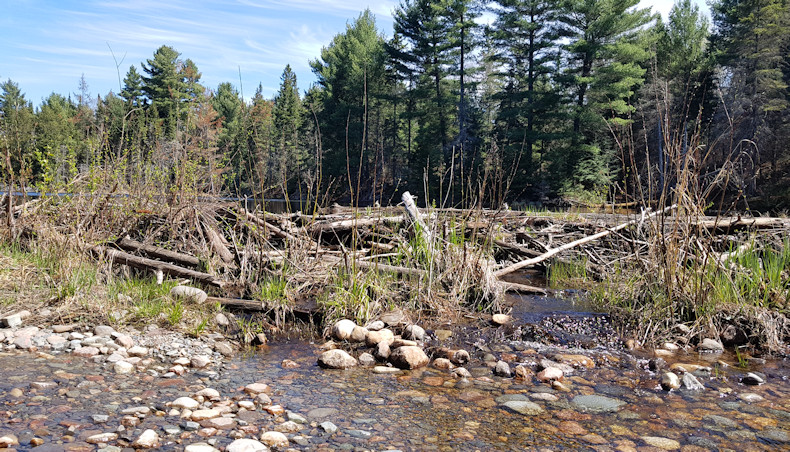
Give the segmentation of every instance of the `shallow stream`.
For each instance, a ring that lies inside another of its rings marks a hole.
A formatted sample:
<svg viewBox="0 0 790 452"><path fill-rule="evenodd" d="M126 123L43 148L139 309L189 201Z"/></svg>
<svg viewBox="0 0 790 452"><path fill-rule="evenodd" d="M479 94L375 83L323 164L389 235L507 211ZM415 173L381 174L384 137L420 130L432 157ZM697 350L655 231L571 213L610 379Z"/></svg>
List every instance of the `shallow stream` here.
<svg viewBox="0 0 790 452"><path fill-rule="evenodd" d="M790 364L785 360L752 361L749 368L740 368L735 356L679 353L666 362L702 365L704 369L693 372L706 389L663 391L658 384L660 376L648 369L649 352L633 353L590 343L588 327L606 330L605 319L565 300L525 297L514 306L514 316L522 323L505 331L491 327L480 330L458 328L450 341L469 350L473 359L467 366L474 378L459 381L447 371L430 368L380 375L367 368L324 370L316 366L319 344L303 340L275 342L229 361L216 373L198 371L170 380L143 374L117 376L103 366L65 355L40 359L32 354L0 354L0 434L11 430L20 438L21 450L29 450L30 437L44 438L45 444L35 450L96 450L82 441L89 434L118 428L114 415L130 406L146 405L166 411L165 403L209 385L226 395L242 398L241 387L260 380L273 387L272 400L293 414L278 420L264 412L248 412L238 418L263 430L288 418L304 423L301 431L289 434L296 450L537 450L543 448L554 450L790 450ZM531 365L543 359L582 354L594 367L579 366L558 388L538 381L496 377L485 361L500 360ZM165 438L165 450L181 450L184 444L204 439L177 431L181 421L164 416L147 416L125 430L130 437L144 428L154 428ZM751 386L741 383L742 376L755 370L767 378L764 385ZM552 346L534 342L535 331L555 331ZM57 387L29 390L31 381L56 381ZM339 429L331 435L319 425L327 420ZM97 425L92 416L110 414L107 425ZM218 448L233 441L226 435L215 436ZM12 396L13 388L25 388L25 397Z"/></svg>

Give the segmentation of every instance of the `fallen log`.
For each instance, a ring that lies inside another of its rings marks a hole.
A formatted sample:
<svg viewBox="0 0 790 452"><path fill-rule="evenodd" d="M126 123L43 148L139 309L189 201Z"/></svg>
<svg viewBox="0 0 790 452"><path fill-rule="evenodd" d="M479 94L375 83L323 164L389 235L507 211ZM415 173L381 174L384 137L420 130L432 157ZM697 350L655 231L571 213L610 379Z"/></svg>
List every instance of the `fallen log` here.
<svg viewBox="0 0 790 452"><path fill-rule="evenodd" d="M248 211L249 210L244 209L243 212L246 219L251 222L271 232L276 236L290 241L296 241L301 240L287 232L260 218Z"/></svg>
<svg viewBox="0 0 790 452"><path fill-rule="evenodd" d="M561 246L551 249L539 256L519 262L494 272L494 276L498 278L518 270L544 261L562 252L576 247L580 245L594 241L604 237L611 233L641 222L661 214L664 214L676 208L676 205L672 205L658 212L654 212L648 215L621 224L613 228L605 230L589 236L573 241Z"/></svg>
<svg viewBox="0 0 790 452"><path fill-rule="evenodd" d="M784 228L790 227L790 221L779 218L770 218L766 217L756 218L749 218L734 217L730 218L720 218L713 220L703 220L696 223L698 227L709 230L715 233L726 233L737 230L746 229L761 229Z"/></svg>
<svg viewBox="0 0 790 452"><path fill-rule="evenodd" d="M407 191L402 194L402 200L404 208L413 224L416 225L415 230L415 234L419 236L422 235L431 252L433 248L433 237L431 232L423 221L414 200L415 198Z"/></svg>
<svg viewBox="0 0 790 452"><path fill-rule="evenodd" d="M528 285L503 281L499 281L499 283L506 293L507 292L525 294L534 294L545 295L549 292L547 290L542 288Z"/></svg>
<svg viewBox="0 0 790 452"><path fill-rule="evenodd" d="M265 301L232 298L216 297L209 296L206 300L207 303L218 303L225 307L247 311L262 312L270 311L272 307L267 305ZM316 303L306 303L308 304L289 306L289 309L293 312L308 315L316 315L319 311Z"/></svg>
<svg viewBox="0 0 790 452"><path fill-rule="evenodd" d="M156 273L159 272L175 277L190 279L212 287L222 288L228 283L218 279L213 275L181 267L169 263L137 256L121 251L106 247L106 246L97 245L91 247L90 250L99 255L106 256L109 261L118 263L143 270L148 270Z"/></svg>
<svg viewBox="0 0 790 452"><path fill-rule="evenodd" d="M211 226L204 224L203 227L209 240L211 247L218 256L227 264L234 262L234 256L224 243L219 235Z"/></svg>
<svg viewBox="0 0 790 452"><path fill-rule="evenodd" d="M403 216L396 216L392 217L371 218L365 219L361 218L357 219L347 219L325 223L316 223L310 228L310 232L313 237L325 232L340 232L362 227L373 226L380 224L396 224L400 223L404 220Z"/></svg>
<svg viewBox="0 0 790 452"><path fill-rule="evenodd" d="M196 257L189 255L180 253L155 246L146 244L133 240L127 236L115 242L117 246L127 251L139 252L153 258L167 261L184 266L198 267L201 261Z"/></svg>

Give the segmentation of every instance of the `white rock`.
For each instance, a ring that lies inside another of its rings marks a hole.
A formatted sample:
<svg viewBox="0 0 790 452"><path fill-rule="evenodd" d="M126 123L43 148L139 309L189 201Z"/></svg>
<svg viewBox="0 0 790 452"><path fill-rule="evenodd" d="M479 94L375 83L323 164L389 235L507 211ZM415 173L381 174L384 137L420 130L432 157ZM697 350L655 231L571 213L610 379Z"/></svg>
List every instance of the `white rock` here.
<svg viewBox="0 0 790 452"><path fill-rule="evenodd" d="M288 447L288 439L283 433L271 431L267 431L261 435L261 442L265 444L270 447L274 447L283 448Z"/></svg>
<svg viewBox="0 0 790 452"><path fill-rule="evenodd" d="M209 365L211 362L210 358L207 357L202 355L196 355L191 358L190 363L191 367L196 368L203 368Z"/></svg>
<svg viewBox="0 0 790 452"><path fill-rule="evenodd" d="M194 301L199 304L203 303L207 300L208 296L205 291L198 288L187 286L175 286L170 290L170 295L175 298L182 298Z"/></svg>
<svg viewBox="0 0 790 452"><path fill-rule="evenodd" d="M17 313L1 318L0 319L0 327L14 328L22 324L22 319L19 313Z"/></svg>
<svg viewBox="0 0 790 452"><path fill-rule="evenodd" d="M155 431L151 429L146 429L131 445L132 447L137 448L143 448L147 449L152 448L156 448L160 446L160 439L158 435Z"/></svg>
<svg viewBox="0 0 790 452"><path fill-rule="evenodd" d="M220 394L216 389L210 388L206 388L202 390L201 390L196 393L195 392L195 396L201 396L207 399L212 400L219 400L220 396Z"/></svg>
<svg viewBox="0 0 790 452"><path fill-rule="evenodd" d="M104 325L95 326L94 333L97 336L111 336L115 331L112 327Z"/></svg>
<svg viewBox="0 0 790 452"><path fill-rule="evenodd" d="M114 441L118 438L118 433L109 432L107 433L103 433L92 435L85 439L86 442L91 444L108 443Z"/></svg>
<svg viewBox="0 0 790 452"><path fill-rule="evenodd" d="M258 441L252 439L242 438L243 439L238 439L229 444L226 449L226 452L258 452L260 451L265 452L269 451L268 447L262 443Z"/></svg>
<svg viewBox="0 0 790 452"><path fill-rule="evenodd" d="M357 364L357 360L344 351L339 349L332 350L329 350L321 354L318 360L319 364L320 365L327 368L338 369L344 369L356 366Z"/></svg>
<svg viewBox="0 0 790 452"><path fill-rule="evenodd" d="M201 410L196 410L191 413L191 419L196 422L198 421L215 418L220 416L220 412L215 409L205 409Z"/></svg>
<svg viewBox="0 0 790 452"><path fill-rule="evenodd" d="M147 355L149 350L145 347L139 346L133 346L127 350L128 355L133 356L142 357Z"/></svg>
<svg viewBox="0 0 790 452"><path fill-rule="evenodd" d="M201 443L196 443L185 446L184 452L219 452L219 450L212 446L203 442L199 442Z"/></svg>
<svg viewBox="0 0 790 452"><path fill-rule="evenodd" d="M384 322L380 320L376 320L366 325L366 328L370 331L378 331L382 329L386 326Z"/></svg>
<svg viewBox="0 0 790 452"><path fill-rule="evenodd" d="M426 332L423 328L417 325L412 324L407 326L404 331L404 338L413 340L420 341L424 340Z"/></svg>
<svg viewBox="0 0 790 452"><path fill-rule="evenodd" d="M713 352L720 352L724 350L723 345L719 341L709 338L705 338L699 346L700 351Z"/></svg>
<svg viewBox="0 0 790 452"><path fill-rule="evenodd" d="M660 383L662 388L667 391L674 389L678 389L680 386L680 379L677 374L671 372L667 372L662 375Z"/></svg>
<svg viewBox="0 0 790 452"><path fill-rule="evenodd" d="M198 401L193 399L189 397L180 397L172 402L171 406L175 408L184 409L188 409L193 410L197 409L200 405Z"/></svg>
<svg viewBox="0 0 790 452"><path fill-rule="evenodd" d="M126 361L117 361L113 366L114 371L119 374L128 374L134 371L134 366L130 363Z"/></svg>
<svg viewBox="0 0 790 452"><path fill-rule="evenodd" d="M494 314L492 317L492 322L498 325L504 325L510 323L512 319L509 315L503 314Z"/></svg>
<svg viewBox="0 0 790 452"><path fill-rule="evenodd" d="M333 325L332 330L332 335L335 339L343 341L344 340L348 340L351 336L355 327L358 326L354 322L348 319L343 319L338 321Z"/></svg>

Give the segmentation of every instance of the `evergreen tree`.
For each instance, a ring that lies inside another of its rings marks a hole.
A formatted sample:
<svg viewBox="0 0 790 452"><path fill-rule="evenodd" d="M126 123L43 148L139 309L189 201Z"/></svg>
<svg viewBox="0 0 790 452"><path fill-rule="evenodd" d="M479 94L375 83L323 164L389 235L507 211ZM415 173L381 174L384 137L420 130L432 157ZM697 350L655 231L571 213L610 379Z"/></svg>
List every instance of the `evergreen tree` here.
<svg viewBox="0 0 790 452"><path fill-rule="evenodd" d="M515 170L516 184L512 187L516 194L521 194L533 171L537 170L540 161L533 161L536 143L550 139L550 132L547 128L550 118L561 111L560 100L551 77L555 70L557 47L557 32L555 27L558 4L553 0L499 0L496 4L497 19L489 33L497 50L491 53L491 59L504 88L495 97L499 102L497 122L497 140L504 149L509 167Z"/></svg>
<svg viewBox="0 0 790 452"><path fill-rule="evenodd" d="M318 79L323 103L321 122L324 144L327 151L326 174L347 180L350 193L358 200L360 190L367 189L365 182L376 184L376 180L380 175L383 145L380 139L383 134L382 118L384 114L382 101L389 92L386 74L386 55L383 37L379 34L372 13L367 9L352 23L347 25L345 33L337 34L330 45L321 50L321 58L310 63ZM373 186L367 198L373 197Z"/></svg>
<svg viewBox="0 0 790 452"><path fill-rule="evenodd" d="M630 114L634 109L631 100L636 88L644 81L645 69L639 64L647 59L648 53L644 42L640 40L642 29L651 19L649 9L634 9L639 0L566 0L563 6L565 11L557 17L561 24L561 33L569 42L564 46L568 65L566 72L567 80L573 100L572 123L570 147L562 158L560 173L563 179L572 183L567 189L579 188L600 192L609 185L613 178L611 167L614 161L614 151L610 127L617 128L630 123Z"/></svg>
<svg viewBox="0 0 790 452"><path fill-rule="evenodd" d="M179 59L180 54L170 46L161 46L154 54L153 59L149 59L143 65L143 71L148 76L142 76L143 84L142 90L151 103L151 108L156 112L156 116L162 121L164 135L168 138L175 138L176 127L181 111L181 103L188 98L187 88L180 70L182 63Z"/></svg>
<svg viewBox="0 0 790 452"><path fill-rule="evenodd" d="M33 144L34 117L32 104L26 100L18 85L10 79L0 84L0 139L5 156L3 178L12 186L18 182L24 184L37 175L31 172L31 163L33 156L31 151Z"/></svg>
<svg viewBox="0 0 790 452"><path fill-rule="evenodd" d="M76 175L77 153L76 125L74 119L77 114L78 106L61 95L53 93L44 100L36 116L37 120L35 125L36 139L36 146L33 173L38 174L40 179L47 184L55 182L66 182Z"/></svg>
<svg viewBox="0 0 790 452"><path fill-rule="evenodd" d="M295 180L296 186L283 186L284 191L288 193L288 188L299 188L301 171L305 170L306 154L300 146L300 132L303 118L303 112L295 74L288 64L281 75L281 84L278 92L275 96L272 113L275 137L274 139L277 153L277 161L282 183L286 185Z"/></svg>
<svg viewBox="0 0 790 452"><path fill-rule="evenodd" d="M130 109L143 106L145 102L143 88L143 79L137 71L134 65L130 67L124 79L124 87L121 92L120 96L128 103Z"/></svg>

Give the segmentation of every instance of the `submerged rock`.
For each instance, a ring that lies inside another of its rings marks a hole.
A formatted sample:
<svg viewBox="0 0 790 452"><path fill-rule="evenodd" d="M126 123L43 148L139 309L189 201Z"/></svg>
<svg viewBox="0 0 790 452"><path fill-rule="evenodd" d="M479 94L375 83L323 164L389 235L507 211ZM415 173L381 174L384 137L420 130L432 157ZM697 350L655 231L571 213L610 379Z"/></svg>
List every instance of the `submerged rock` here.
<svg viewBox="0 0 790 452"><path fill-rule="evenodd" d="M496 375L504 378L508 378L512 377L512 373L509 364L506 362L501 360L497 362L493 372Z"/></svg>
<svg viewBox="0 0 790 452"><path fill-rule="evenodd" d="M622 406L626 404L624 401L608 397L597 395L581 395L573 398L572 403L576 406L586 411L593 412L614 412L619 410Z"/></svg>
<svg viewBox="0 0 790 452"><path fill-rule="evenodd" d="M705 352L709 352L713 353L722 352L724 348L721 342L710 338L704 338L698 347L700 351Z"/></svg>
<svg viewBox="0 0 790 452"><path fill-rule="evenodd" d="M544 409L539 405L533 402L521 400L511 400L501 404L506 408L517 413L527 416L531 416L538 415L544 412Z"/></svg>
<svg viewBox="0 0 790 452"><path fill-rule="evenodd" d="M684 388L693 391L699 391L705 389L704 385L693 375L690 373L685 373L682 378L682 383Z"/></svg>
<svg viewBox="0 0 790 452"><path fill-rule="evenodd" d="M252 439L246 438L241 438L243 439L238 439L229 444L226 448L226 452L266 452L270 449L267 446L260 442Z"/></svg>
<svg viewBox="0 0 790 452"><path fill-rule="evenodd" d="M409 339L413 340L420 341L424 340L426 332L423 328L417 325L412 324L407 326L404 330L403 336L405 339Z"/></svg>

